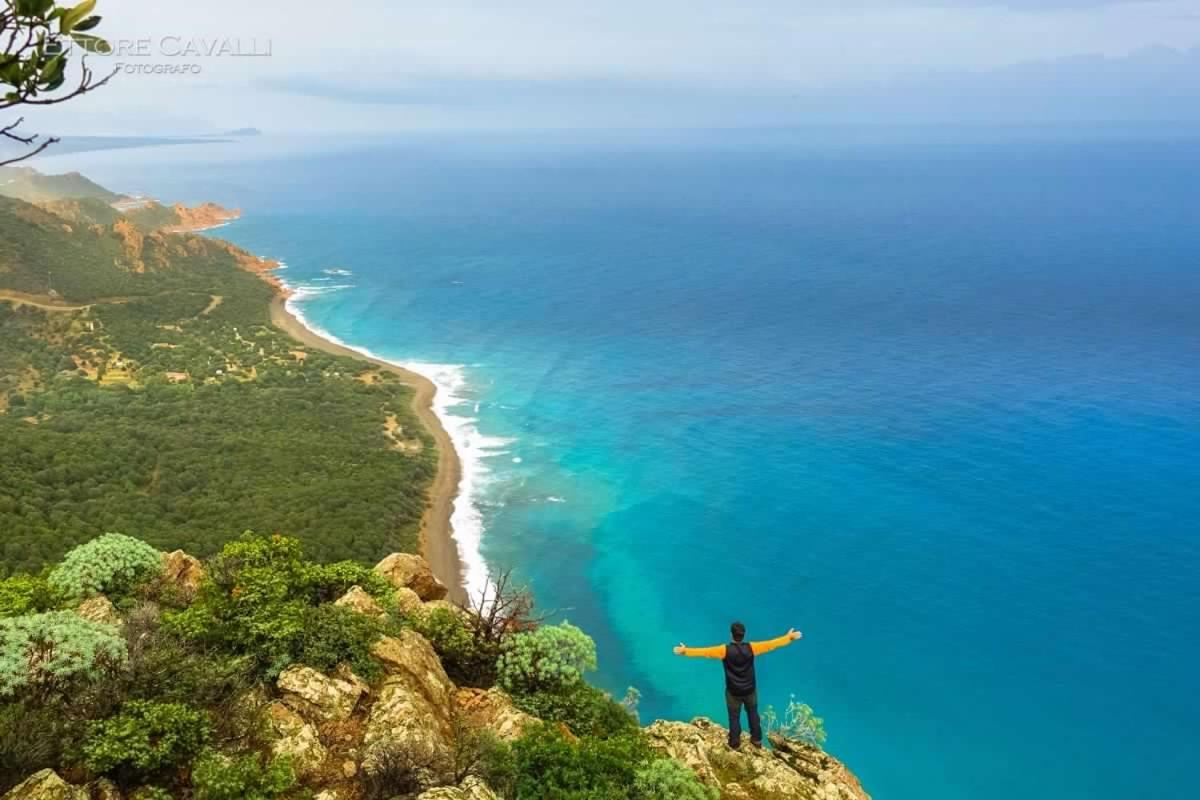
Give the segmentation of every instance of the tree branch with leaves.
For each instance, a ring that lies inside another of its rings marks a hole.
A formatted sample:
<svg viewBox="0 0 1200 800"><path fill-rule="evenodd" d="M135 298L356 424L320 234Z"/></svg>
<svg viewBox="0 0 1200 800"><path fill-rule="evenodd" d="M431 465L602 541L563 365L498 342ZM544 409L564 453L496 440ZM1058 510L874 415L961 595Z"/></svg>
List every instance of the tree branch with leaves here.
<svg viewBox="0 0 1200 800"><path fill-rule="evenodd" d="M93 13L97 0L86 0L73 6L59 5L53 0L4 0L0 12L0 113L19 106L42 106L62 103L100 87L113 77L115 71L98 78L87 63L87 53L109 53L112 49L102 38L90 32L99 25L101 18ZM38 154L60 140L56 137L20 132L25 117L19 116L10 122L0 121L0 139L6 139L28 149L24 154L5 159L0 157L0 166L19 162ZM78 75L68 85L68 69L70 58L77 50L81 51Z"/></svg>

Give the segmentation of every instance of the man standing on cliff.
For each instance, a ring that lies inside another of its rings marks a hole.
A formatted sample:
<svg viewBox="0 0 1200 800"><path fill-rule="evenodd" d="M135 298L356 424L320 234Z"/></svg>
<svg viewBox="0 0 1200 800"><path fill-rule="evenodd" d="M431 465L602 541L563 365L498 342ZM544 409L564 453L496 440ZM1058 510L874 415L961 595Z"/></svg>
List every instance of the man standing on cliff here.
<svg viewBox="0 0 1200 800"><path fill-rule="evenodd" d="M762 747L762 732L757 706L756 678L754 663L754 657L785 646L801 638L803 634L793 629L778 638L763 642L744 643L745 627L741 622L734 622L731 626L732 641L728 644L699 648L690 648L682 643L673 649L675 654L690 657L718 659L723 661L726 686L726 702L729 719L729 748L736 749L740 746L741 728L740 718L742 705L746 707L752 746Z"/></svg>

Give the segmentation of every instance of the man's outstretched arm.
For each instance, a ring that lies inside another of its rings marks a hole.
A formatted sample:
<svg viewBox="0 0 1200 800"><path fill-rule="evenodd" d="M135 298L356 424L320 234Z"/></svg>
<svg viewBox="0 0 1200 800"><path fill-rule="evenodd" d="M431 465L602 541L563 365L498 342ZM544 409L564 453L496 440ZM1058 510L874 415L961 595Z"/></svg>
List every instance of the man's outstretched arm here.
<svg viewBox="0 0 1200 800"><path fill-rule="evenodd" d="M802 634L794 629L790 629L787 634L771 640L760 642L751 642L752 653L757 656L788 645L793 642L802 638Z"/></svg>
<svg viewBox="0 0 1200 800"><path fill-rule="evenodd" d="M718 645L710 647L688 647L681 643L673 650L675 654L690 657L717 659L724 659L726 653L726 649L725 645Z"/></svg>

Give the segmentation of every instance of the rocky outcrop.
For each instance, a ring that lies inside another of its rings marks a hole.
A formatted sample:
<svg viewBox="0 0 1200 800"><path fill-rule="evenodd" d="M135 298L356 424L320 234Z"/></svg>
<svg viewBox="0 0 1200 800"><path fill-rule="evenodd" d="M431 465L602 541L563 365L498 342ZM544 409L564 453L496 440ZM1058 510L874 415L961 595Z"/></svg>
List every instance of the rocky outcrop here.
<svg viewBox="0 0 1200 800"><path fill-rule="evenodd" d="M344 720L350 717L364 692L362 684L327 676L309 667L293 666L282 673L276 682L284 703L306 719L321 721Z"/></svg>
<svg viewBox="0 0 1200 800"><path fill-rule="evenodd" d="M44 769L34 774L5 794L1 800L88 800L88 794L85 789L67 783L52 770Z"/></svg>
<svg viewBox="0 0 1200 800"><path fill-rule="evenodd" d="M277 701L267 706L266 715L275 739L272 746L273 753L277 756L290 758L298 777L305 778L318 772L328 756L328 752L322 743L316 726L306 720L284 703Z"/></svg>
<svg viewBox="0 0 1200 800"><path fill-rule="evenodd" d="M178 220L178 224L162 227L162 232L171 233L199 231L218 226L226 222L240 217L242 212L238 209L226 209L209 201L190 208L180 203L173 204L172 208Z"/></svg>
<svg viewBox="0 0 1200 800"><path fill-rule="evenodd" d="M497 795L483 782L475 778L467 778L459 787L441 787L429 790L418 796L417 800L497 800Z"/></svg>
<svg viewBox="0 0 1200 800"><path fill-rule="evenodd" d="M433 574L427 562L419 556L403 553L394 553L386 557L375 566L374 570L385 578L397 588L405 587L412 590L425 602L444 599L449 591Z"/></svg>
<svg viewBox="0 0 1200 800"><path fill-rule="evenodd" d="M423 609L424 605L420 597L411 589L405 586L397 588L394 593L394 597L398 610L406 614L410 614L418 612Z"/></svg>
<svg viewBox="0 0 1200 800"><path fill-rule="evenodd" d="M456 688L447 675L433 647L424 637L412 630L404 629L396 637L381 637L372 649L372 656L380 662L389 677L405 677L419 692L433 703L448 710Z"/></svg>
<svg viewBox="0 0 1200 800"><path fill-rule="evenodd" d="M450 744L452 731L451 716L452 700L455 689L428 641L414 631L404 630L396 637L383 637L372 650L372 655L383 664L386 676L378 691L378 698L370 710L363 740L370 758L371 749L393 743L415 752L432 755L445 753Z"/></svg>
<svg viewBox="0 0 1200 800"><path fill-rule="evenodd" d="M738 751L729 750L726 743L727 730L705 718L697 718L690 723L658 721L645 730L651 747L678 760L696 773L704 783L720 790L724 798L754 798L758 800L870 800L853 774L837 760L815 747L773 740L776 749L756 749L747 743Z"/></svg>
<svg viewBox="0 0 1200 800"><path fill-rule="evenodd" d="M122 621L115 607L105 595L97 595L86 600L76 608L76 614L91 622L110 625L120 625Z"/></svg>
<svg viewBox="0 0 1200 800"><path fill-rule="evenodd" d="M487 690L467 688L459 689L455 696L456 708L466 723L472 727L488 731L500 739L507 741L518 739L527 726L539 722L536 718L516 708L511 699L501 688L494 688Z"/></svg>
<svg viewBox="0 0 1200 800"><path fill-rule="evenodd" d="M378 601L359 586L354 585L341 597L335 601L335 605L372 617L385 617L387 612Z"/></svg>
<svg viewBox="0 0 1200 800"><path fill-rule="evenodd" d="M177 550L165 555L163 562L162 580L165 584L174 588L183 600L188 601L194 598L200 586L204 576L204 570L199 560L181 550Z"/></svg>
<svg viewBox="0 0 1200 800"><path fill-rule="evenodd" d="M466 617L470 616L471 612L459 605L446 599L435 600L423 603L422 611L426 613L436 610L443 610Z"/></svg>

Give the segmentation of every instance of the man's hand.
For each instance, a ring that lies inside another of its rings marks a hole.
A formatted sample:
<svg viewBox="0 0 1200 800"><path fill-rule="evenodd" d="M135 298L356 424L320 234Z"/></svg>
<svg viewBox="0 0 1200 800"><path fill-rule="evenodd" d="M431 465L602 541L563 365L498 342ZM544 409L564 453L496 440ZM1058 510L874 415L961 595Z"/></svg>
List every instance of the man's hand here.
<svg viewBox="0 0 1200 800"><path fill-rule="evenodd" d="M795 641L801 639L803 635L801 632L797 631L794 628L789 630L787 635L791 641Z"/></svg>
<svg viewBox="0 0 1200 800"><path fill-rule="evenodd" d="M682 641L679 645L673 648L673 652L677 655L684 655L686 646Z"/></svg>

